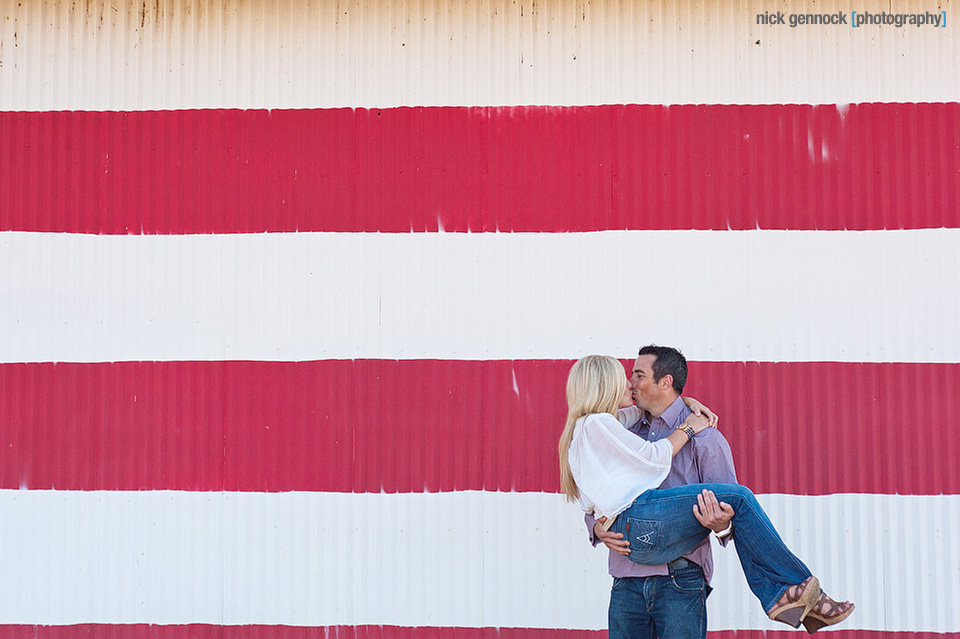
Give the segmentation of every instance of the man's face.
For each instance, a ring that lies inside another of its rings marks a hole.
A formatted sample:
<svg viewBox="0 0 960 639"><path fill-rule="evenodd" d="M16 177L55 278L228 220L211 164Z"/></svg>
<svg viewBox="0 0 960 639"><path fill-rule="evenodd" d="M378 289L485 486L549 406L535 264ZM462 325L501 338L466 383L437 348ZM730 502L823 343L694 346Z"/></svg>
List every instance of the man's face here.
<svg viewBox="0 0 960 639"><path fill-rule="evenodd" d="M651 406L655 406L662 397L661 385L654 382L654 376L652 368L657 356L651 355L641 355L635 360L630 381L633 388L633 396L636 406L643 410L649 410Z"/></svg>

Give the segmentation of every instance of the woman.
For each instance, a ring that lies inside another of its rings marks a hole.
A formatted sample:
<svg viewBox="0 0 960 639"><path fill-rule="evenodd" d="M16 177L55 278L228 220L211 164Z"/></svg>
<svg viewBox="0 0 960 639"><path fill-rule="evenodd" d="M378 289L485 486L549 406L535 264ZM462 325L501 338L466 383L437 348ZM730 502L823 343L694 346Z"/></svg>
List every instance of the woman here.
<svg viewBox="0 0 960 639"><path fill-rule="evenodd" d="M806 566L786 547L749 488L731 484L697 484L662 490L655 490L669 473L672 457L697 433L710 426L705 418L694 414L666 439L649 443L625 429L617 419L617 408L630 406L630 393L621 363L611 357L592 355L575 362L567 381L568 417L559 445L562 490L570 501L578 501L585 511L607 518L612 530L623 534L631 543L630 559L644 565L660 565L676 559L699 545L710 533L692 514L698 495L705 490L713 491L718 499L731 505L735 511L736 549L749 585L771 619L796 627L803 623L810 634L847 618L855 606L849 602L838 603L824 594Z"/></svg>

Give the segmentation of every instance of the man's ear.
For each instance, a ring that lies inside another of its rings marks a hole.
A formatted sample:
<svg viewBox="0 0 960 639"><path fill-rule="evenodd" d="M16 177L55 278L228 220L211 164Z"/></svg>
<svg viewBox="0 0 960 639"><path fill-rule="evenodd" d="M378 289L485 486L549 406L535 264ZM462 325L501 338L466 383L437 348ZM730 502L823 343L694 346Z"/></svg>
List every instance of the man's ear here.
<svg viewBox="0 0 960 639"><path fill-rule="evenodd" d="M658 383L663 390L669 390L673 385L673 376L670 374L665 374Z"/></svg>

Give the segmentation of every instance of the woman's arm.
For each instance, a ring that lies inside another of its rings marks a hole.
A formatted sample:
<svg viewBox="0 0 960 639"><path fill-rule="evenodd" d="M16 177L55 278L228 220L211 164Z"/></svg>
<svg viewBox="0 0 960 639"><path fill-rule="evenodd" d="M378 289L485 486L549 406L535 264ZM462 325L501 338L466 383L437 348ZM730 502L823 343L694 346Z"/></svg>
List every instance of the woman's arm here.
<svg viewBox="0 0 960 639"><path fill-rule="evenodd" d="M618 411L618 420L624 427L629 429L641 419L643 411L635 406L632 406L627 408L620 408Z"/></svg>
<svg viewBox="0 0 960 639"><path fill-rule="evenodd" d="M709 421L702 415L691 414L686 418L685 422L666 438L673 445L673 455L676 455L693 436L705 429L710 427Z"/></svg>
<svg viewBox="0 0 960 639"><path fill-rule="evenodd" d="M601 465L609 464L631 466L638 462L644 468L669 469L671 457L677 453L689 440L691 436L709 427L707 418L693 414L689 415L679 429L666 438L653 442L648 441L622 427L619 422L607 413L589 415L580 427L581 445L590 451L586 458L600 460ZM687 428L691 434L686 434Z"/></svg>
<svg viewBox="0 0 960 639"><path fill-rule="evenodd" d="M710 427L717 427L719 418L706 406L697 400L691 397L683 397L681 398L692 412L697 415L702 415L707 418Z"/></svg>

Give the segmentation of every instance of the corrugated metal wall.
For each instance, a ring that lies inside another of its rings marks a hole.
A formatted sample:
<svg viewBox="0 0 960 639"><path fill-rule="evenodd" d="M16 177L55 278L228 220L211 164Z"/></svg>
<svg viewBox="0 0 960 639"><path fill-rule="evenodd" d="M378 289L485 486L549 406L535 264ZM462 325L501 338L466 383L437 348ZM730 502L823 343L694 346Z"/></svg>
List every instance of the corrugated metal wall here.
<svg viewBox="0 0 960 639"><path fill-rule="evenodd" d="M960 407L960 124L955 17L948 4L553 2L0 2L0 544L0 636L240 636L486 637L595 636L606 627L606 554L588 546L580 514L559 497L554 445L564 418L563 381L572 359L593 351L631 358L639 345L653 341L681 346L692 362L688 391L718 411L742 481L756 490L785 537L832 594L858 602L842 635L960 636L960 551L949 535L960 527L960 442L949 425ZM717 550L716 592L708 599L711 636L755 636L772 629L746 587L732 550ZM757 14L918 12L947 26L758 26Z"/></svg>
<svg viewBox="0 0 960 639"><path fill-rule="evenodd" d="M157 0L153 2L6 0L0 34L3 40L0 109L94 109L390 107L394 106L745 103L835 104L839 103L955 101L960 91L956 60L958 45L949 3L914 0L893 3L868 0L855 6L841 2L621 2L485 0L462 1L322 2L275 0L220 2ZM854 11L947 14L946 27L758 26L755 15L778 11L789 13L846 13Z"/></svg>

